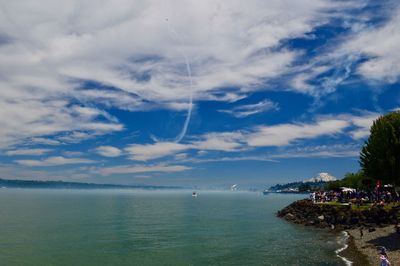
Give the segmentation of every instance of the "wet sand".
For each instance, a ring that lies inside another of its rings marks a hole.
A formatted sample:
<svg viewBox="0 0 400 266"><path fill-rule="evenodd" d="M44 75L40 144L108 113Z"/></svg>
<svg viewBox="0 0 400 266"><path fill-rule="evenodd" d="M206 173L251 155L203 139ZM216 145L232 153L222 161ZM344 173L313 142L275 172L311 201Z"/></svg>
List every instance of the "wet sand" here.
<svg viewBox="0 0 400 266"><path fill-rule="evenodd" d="M386 247L389 260L392 266L400 266L400 234L396 233L394 226L390 224L390 226L379 228L375 228L376 230L370 233L367 228L363 230L363 237L360 233L360 229L352 229L347 231L351 237L350 241L354 241L349 246L353 244L358 251L365 255L369 262L371 266L380 265L379 252L378 248L382 246ZM361 265L354 261L354 266Z"/></svg>
<svg viewBox="0 0 400 266"><path fill-rule="evenodd" d="M359 266L370 266L369 258L357 248L355 244L354 238L350 235L347 241L347 248L342 251L338 254L339 257L346 258L344 259L351 262L352 263L348 263L345 261L346 265Z"/></svg>

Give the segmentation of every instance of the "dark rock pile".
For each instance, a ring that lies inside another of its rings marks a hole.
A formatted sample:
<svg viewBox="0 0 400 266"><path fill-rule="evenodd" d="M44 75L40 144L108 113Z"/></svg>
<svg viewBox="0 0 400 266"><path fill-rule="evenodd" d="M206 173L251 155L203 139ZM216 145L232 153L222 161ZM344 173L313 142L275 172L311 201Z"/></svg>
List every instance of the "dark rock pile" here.
<svg viewBox="0 0 400 266"><path fill-rule="evenodd" d="M378 226L383 226L391 224L398 224L400 220L400 208L393 208L389 210L385 210L384 208L375 206L362 210L354 210L348 205L341 206L324 204L313 204L311 200L304 199L306 200L300 200L293 203L278 212L277 216L297 224L301 224L309 226L314 226L322 228L343 229L349 229L364 226L362 227L372 228Z"/></svg>

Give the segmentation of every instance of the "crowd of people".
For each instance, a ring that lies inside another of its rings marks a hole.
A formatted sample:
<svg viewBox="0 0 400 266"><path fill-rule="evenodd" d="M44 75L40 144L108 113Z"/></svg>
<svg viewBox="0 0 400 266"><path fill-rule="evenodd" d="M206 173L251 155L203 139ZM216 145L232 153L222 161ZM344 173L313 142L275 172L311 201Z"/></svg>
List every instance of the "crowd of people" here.
<svg viewBox="0 0 400 266"><path fill-rule="evenodd" d="M346 188L335 189L337 190L321 191L313 192L310 194L310 198L314 203L321 202L331 202L348 203L360 205L366 203L371 203L384 205L384 204L392 202L399 202L400 198L399 193L392 188L378 188L371 191L366 191L362 190L358 191L356 189Z"/></svg>

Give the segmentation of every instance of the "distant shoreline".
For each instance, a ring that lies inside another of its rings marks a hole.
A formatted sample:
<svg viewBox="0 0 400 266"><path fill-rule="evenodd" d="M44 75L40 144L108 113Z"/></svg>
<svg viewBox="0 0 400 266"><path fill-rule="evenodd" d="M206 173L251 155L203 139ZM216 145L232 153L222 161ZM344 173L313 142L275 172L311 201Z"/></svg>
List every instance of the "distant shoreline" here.
<svg viewBox="0 0 400 266"><path fill-rule="evenodd" d="M42 181L30 180L4 179L0 179L0 188L17 188L48 189L136 189L155 190L178 189L183 189L182 187L176 186L161 186L139 185L129 185L107 184L103 184L76 182L54 181Z"/></svg>

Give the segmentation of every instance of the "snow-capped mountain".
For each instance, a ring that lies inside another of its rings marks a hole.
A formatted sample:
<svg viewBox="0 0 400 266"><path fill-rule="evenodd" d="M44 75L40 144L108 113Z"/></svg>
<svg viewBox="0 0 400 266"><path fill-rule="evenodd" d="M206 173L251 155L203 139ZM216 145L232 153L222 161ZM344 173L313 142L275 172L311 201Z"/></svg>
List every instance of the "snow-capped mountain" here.
<svg viewBox="0 0 400 266"><path fill-rule="evenodd" d="M319 173L316 177L309 179L303 182L326 182L338 180L333 176L332 176L327 173Z"/></svg>

